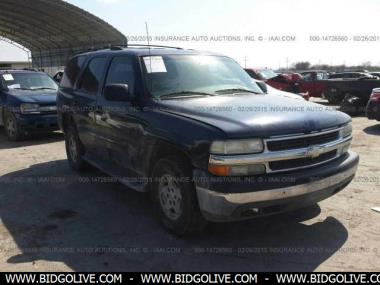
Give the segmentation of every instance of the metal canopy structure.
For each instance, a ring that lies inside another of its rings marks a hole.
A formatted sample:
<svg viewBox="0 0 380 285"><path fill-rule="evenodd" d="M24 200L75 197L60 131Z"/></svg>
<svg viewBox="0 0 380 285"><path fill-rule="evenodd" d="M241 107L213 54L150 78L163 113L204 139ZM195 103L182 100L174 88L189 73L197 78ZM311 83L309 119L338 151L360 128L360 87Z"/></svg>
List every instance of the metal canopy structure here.
<svg viewBox="0 0 380 285"><path fill-rule="evenodd" d="M52 68L57 69L65 65L69 57L79 52L105 47L111 45L122 45L127 43L126 37L112 26L95 16L73 5L61 0L0 0L0 36L19 44L30 50L33 66L37 68L51 70Z"/></svg>

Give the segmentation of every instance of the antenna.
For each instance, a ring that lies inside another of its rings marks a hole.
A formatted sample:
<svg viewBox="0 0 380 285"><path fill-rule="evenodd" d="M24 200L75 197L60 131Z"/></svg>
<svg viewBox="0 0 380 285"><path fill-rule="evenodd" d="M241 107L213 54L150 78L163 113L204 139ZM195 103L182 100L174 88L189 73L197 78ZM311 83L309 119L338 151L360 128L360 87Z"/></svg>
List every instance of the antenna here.
<svg viewBox="0 0 380 285"><path fill-rule="evenodd" d="M151 49L149 36L149 32L147 20L145 23L146 29L147 39L149 54L150 69L150 73L152 73L152 64ZM152 89L152 84L153 86L152 78L150 75L150 92Z"/></svg>
<svg viewBox="0 0 380 285"><path fill-rule="evenodd" d="M149 35L148 24L149 23L145 22L146 28L147 40L149 52L150 64L150 70L152 73L152 64L151 60L152 62L151 55L151 49Z"/></svg>

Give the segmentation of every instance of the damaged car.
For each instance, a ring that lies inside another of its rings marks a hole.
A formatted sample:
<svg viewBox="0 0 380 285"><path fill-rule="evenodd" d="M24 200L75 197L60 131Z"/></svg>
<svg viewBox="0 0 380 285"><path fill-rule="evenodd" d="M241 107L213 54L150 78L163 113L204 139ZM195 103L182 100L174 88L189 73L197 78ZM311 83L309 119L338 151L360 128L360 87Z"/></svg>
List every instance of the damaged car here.
<svg viewBox="0 0 380 285"><path fill-rule="evenodd" d="M166 229L180 236L200 231L209 222L224 222L256 218L301 208L317 203L343 190L354 178L360 157L350 150L352 135L351 118L343 113L327 109L323 106L302 100L263 92L237 62L230 58L219 54L166 47L142 46L138 47L118 47L82 54L73 58L68 64L61 82L57 100L59 124L65 135L66 150L69 164L75 170L82 171L90 164L115 177L122 183L137 191L149 193L158 219Z"/></svg>

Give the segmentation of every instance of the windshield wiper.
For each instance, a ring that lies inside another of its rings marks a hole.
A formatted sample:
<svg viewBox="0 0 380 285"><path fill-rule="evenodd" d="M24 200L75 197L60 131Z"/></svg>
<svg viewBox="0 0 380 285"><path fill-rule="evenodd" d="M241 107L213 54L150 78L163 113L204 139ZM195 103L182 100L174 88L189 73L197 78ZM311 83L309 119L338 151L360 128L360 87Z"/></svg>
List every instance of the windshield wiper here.
<svg viewBox="0 0 380 285"><path fill-rule="evenodd" d="M214 92L217 93L238 93L236 92L242 93L247 92L245 93L261 94L262 94L262 93L246 89L242 88L231 88L227 89L222 89Z"/></svg>
<svg viewBox="0 0 380 285"><path fill-rule="evenodd" d="M40 87L36 88L32 88L29 90L57 90L55 88L45 87Z"/></svg>
<svg viewBox="0 0 380 285"><path fill-rule="evenodd" d="M160 99L165 98L177 98L193 96L215 96L215 94L203 92L187 91L181 91L179 92L175 92L167 94L166 94L159 96Z"/></svg>
<svg viewBox="0 0 380 285"><path fill-rule="evenodd" d="M26 88L16 87L18 88L11 88L9 89L22 90L32 90L34 89Z"/></svg>

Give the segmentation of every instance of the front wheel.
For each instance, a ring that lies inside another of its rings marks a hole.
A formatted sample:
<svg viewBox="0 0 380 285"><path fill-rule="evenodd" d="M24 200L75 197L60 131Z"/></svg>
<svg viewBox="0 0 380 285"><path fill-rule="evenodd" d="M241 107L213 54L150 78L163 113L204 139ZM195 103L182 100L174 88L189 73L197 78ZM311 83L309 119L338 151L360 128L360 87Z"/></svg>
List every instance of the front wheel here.
<svg viewBox="0 0 380 285"><path fill-rule="evenodd" d="M152 196L154 205L157 213L163 225L170 231L180 236L190 234L201 231L207 223L203 217L200 211L195 189L191 177L191 169L186 161L173 157L168 157L157 162L154 168L153 175Z"/></svg>
<svg viewBox="0 0 380 285"><path fill-rule="evenodd" d="M24 134L22 129L19 125L17 121L17 120L12 113L7 113L4 121L5 130L8 140L13 141L19 141L23 139L24 138Z"/></svg>

